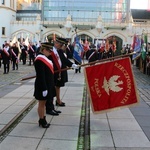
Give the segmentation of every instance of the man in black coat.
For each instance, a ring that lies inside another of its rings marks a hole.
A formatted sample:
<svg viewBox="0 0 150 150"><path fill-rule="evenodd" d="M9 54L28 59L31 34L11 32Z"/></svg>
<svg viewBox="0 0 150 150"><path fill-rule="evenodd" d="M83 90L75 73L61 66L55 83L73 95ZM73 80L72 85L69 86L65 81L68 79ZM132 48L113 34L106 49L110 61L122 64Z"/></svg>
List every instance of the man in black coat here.
<svg viewBox="0 0 150 150"><path fill-rule="evenodd" d="M2 62L4 66L4 73L2 74L8 74L9 72L10 65L11 55L10 47L8 43L7 42L2 50L1 55L2 58Z"/></svg>
<svg viewBox="0 0 150 150"><path fill-rule="evenodd" d="M2 54L1 56L2 50L0 46L0 69L2 64L1 62L2 56Z"/></svg>
<svg viewBox="0 0 150 150"><path fill-rule="evenodd" d="M26 47L25 42L24 42L20 45L21 49L21 57L23 65L27 64L26 63L27 55L28 55L27 46Z"/></svg>
<svg viewBox="0 0 150 150"><path fill-rule="evenodd" d="M63 45L67 43L67 40L64 38L57 38L56 41L54 41L53 53L51 54L50 59L52 60L54 68L55 74L54 72L54 77L56 93L56 106L63 106L61 107L65 106L65 103L61 101L60 96L60 88L64 86L67 81L66 78L67 80L67 71L64 71L60 72L62 71L58 71L67 67L67 66L70 67L74 68L74 69L78 67L77 65L72 62L68 59L67 58L64 54L64 52L61 48ZM53 111L50 110L52 109L48 106L50 106L53 104L49 103L51 101L47 101L46 106L46 113L52 115L59 115L60 111L57 111L53 109ZM56 71L57 69L57 73Z"/></svg>
<svg viewBox="0 0 150 150"><path fill-rule="evenodd" d="M36 56L36 48L34 44L30 42L28 47L29 61L29 65L31 65L31 61L32 61L34 65L34 60Z"/></svg>
<svg viewBox="0 0 150 150"><path fill-rule="evenodd" d="M11 53L13 66L13 70L15 70L15 66L17 71L18 69L18 61L19 49L16 44L17 43L13 43L13 46L11 48Z"/></svg>
<svg viewBox="0 0 150 150"><path fill-rule="evenodd" d="M93 62L99 59L99 55L98 50L97 50L95 45L93 44L91 47L90 51L89 49L89 55L88 60L89 64L91 62Z"/></svg>

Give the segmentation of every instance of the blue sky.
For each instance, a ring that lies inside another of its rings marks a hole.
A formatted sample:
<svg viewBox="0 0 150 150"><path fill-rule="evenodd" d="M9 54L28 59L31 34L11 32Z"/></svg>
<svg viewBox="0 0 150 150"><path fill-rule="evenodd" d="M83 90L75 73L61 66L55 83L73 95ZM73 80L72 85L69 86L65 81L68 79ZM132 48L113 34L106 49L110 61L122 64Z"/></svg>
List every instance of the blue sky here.
<svg viewBox="0 0 150 150"><path fill-rule="evenodd" d="M148 1L149 0L130 0L130 5L131 9L147 9Z"/></svg>

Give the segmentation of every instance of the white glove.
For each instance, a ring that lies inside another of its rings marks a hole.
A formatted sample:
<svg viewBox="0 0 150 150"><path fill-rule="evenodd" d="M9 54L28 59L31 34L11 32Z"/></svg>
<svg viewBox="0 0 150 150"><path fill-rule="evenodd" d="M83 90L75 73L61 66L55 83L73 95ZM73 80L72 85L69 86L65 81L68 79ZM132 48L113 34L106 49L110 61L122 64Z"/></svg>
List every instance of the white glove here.
<svg viewBox="0 0 150 150"><path fill-rule="evenodd" d="M45 97L46 97L48 93L48 91L46 90L42 92L44 98Z"/></svg>
<svg viewBox="0 0 150 150"><path fill-rule="evenodd" d="M72 64L72 68L75 69L79 69L79 66L75 64Z"/></svg>

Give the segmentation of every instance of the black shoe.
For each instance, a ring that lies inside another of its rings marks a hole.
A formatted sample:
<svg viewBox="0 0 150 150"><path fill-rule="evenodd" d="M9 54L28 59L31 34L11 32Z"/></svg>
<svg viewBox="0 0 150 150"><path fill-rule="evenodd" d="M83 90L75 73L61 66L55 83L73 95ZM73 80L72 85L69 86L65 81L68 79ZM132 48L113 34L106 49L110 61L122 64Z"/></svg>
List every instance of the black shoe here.
<svg viewBox="0 0 150 150"><path fill-rule="evenodd" d="M57 116L60 115L53 110L50 111L48 111L45 113L53 116Z"/></svg>
<svg viewBox="0 0 150 150"><path fill-rule="evenodd" d="M62 102L59 104L56 100L56 106L65 107L65 103L63 102Z"/></svg>
<svg viewBox="0 0 150 150"><path fill-rule="evenodd" d="M55 112L59 114L60 113L62 112L58 110L52 110Z"/></svg>
<svg viewBox="0 0 150 150"><path fill-rule="evenodd" d="M39 126L42 126L44 128L49 128L50 124L48 124L45 118L45 116L43 119L39 119Z"/></svg>
<svg viewBox="0 0 150 150"><path fill-rule="evenodd" d="M75 69L75 73L78 73L78 69Z"/></svg>

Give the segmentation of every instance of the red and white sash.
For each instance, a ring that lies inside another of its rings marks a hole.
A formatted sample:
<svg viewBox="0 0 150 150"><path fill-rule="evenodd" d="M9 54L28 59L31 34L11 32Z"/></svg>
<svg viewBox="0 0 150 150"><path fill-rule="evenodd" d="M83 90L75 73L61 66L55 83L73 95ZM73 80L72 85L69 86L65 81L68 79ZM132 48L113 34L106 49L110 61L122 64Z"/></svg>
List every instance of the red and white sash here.
<svg viewBox="0 0 150 150"><path fill-rule="evenodd" d="M8 58L10 55L8 52L8 49L10 48L5 49L7 48L3 48L4 53L7 55Z"/></svg>
<svg viewBox="0 0 150 150"><path fill-rule="evenodd" d="M32 51L34 53L35 52L33 48L31 48L33 47L29 45L29 47Z"/></svg>
<svg viewBox="0 0 150 150"><path fill-rule="evenodd" d="M71 52L69 45L67 45L68 50Z"/></svg>
<svg viewBox="0 0 150 150"><path fill-rule="evenodd" d="M51 55L54 62L58 70L62 69L61 68L57 58L55 54L54 53L53 51L51 54Z"/></svg>
<svg viewBox="0 0 150 150"><path fill-rule="evenodd" d="M45 56L43 55L38 55L35 59L35 61L38 60L42 61L45 65L47 65L52 72L53 73L54 73L53 66L52 62Z"/></svg>
<svg viewBox="0 0 150 150"><path fill-rule="evenodd" d="M93 53L89 56L88 60L90 60L95 53L96 52L91 52Z"/></svg>
<svg viewBox="0 0 150 150"><path fill-rule="evenodd" d="M53 46L53 51L55 56L54 60L55 58L57 61L57 63L61 69L62 63L59 56L57 49L54 47ZM52 53L52 55L53 55L53 54ZM58 69L59 69L59 68L58 67Z"/></svg>
<svg viewBox="0 0 150 150"><path fill-rule="evenodd" d="M17 58L17 56L13 50L12 48L11 50L13 55Z"/></svg>

